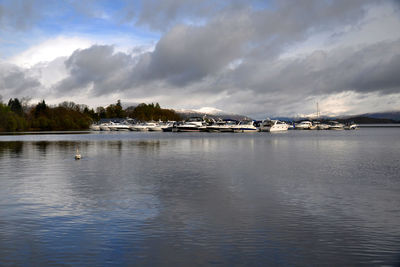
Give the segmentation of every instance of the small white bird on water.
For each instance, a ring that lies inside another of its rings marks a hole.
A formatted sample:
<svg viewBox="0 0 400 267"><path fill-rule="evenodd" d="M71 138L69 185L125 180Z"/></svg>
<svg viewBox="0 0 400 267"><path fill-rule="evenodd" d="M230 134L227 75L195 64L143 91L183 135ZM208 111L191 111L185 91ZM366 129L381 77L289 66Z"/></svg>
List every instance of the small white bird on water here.
<svg viewBox="0 0 400 267"><path fill-rule="evenodd" d="M81 159L81 154L79 152L78 147L76 150L75 160L77 160Z"/></svg>

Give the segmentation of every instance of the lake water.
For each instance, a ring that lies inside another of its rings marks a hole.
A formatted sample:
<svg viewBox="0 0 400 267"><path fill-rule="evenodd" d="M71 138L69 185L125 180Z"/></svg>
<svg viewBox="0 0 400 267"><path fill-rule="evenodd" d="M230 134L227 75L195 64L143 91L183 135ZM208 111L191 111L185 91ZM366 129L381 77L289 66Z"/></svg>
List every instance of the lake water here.
<svg viewBox="0 0 400 267"><path fill-rule="evenodd" d="M290 131L278 134L260 133L239 134L195 133L150 133L120 132L80 134L56 134L0 136L0 266L6 266L84 266L130 265L165 266L216 265L228 266L243 265L270 266L385 266L396 265L400 260L400 129L378 129L372 128L353 131ZM83 158L77 161L73 157L78 146Z"/></svg>

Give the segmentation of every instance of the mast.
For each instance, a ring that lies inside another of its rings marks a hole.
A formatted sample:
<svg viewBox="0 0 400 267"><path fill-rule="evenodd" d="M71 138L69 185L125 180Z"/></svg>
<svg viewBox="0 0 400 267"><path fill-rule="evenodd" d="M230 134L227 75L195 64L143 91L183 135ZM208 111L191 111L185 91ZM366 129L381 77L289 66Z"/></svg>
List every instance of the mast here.
<svg viewBox="0 0 400 267"><path fill-rule="evenodd" d="M316 103L317 107L317 120L319 120L319 106L318 102Z"/></svg>

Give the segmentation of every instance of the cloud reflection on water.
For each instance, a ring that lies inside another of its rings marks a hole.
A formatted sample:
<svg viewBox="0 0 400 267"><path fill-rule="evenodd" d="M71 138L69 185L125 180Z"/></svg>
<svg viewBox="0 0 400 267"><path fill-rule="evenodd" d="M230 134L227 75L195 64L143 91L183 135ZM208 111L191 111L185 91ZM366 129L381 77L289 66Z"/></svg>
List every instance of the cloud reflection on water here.
<svg viewBox="0 0 400 267"><path fill-rule="evenodd" d="M17 255L28 254L41 265L70 261L71 254L78 264L84 262L92 264L111 262L121 264L162 264L219 263L230 265L239 263L256 264L261 262L273 265L315 265L324 262L333 262L339 265L353 263L390 262L398 244L400 213L397 208L399 203L398 160L391 156L398 153L396 130L362 130L358 132L289 132L281 135L257 134L174 134L120 134L53 137L52 141L23 137L16 137L8 142L0 142L0 204L6 208L0 210L0 257L11 263L21 263ZM72 158L78 145L83 156L82 160L76 161Z"/></svg>

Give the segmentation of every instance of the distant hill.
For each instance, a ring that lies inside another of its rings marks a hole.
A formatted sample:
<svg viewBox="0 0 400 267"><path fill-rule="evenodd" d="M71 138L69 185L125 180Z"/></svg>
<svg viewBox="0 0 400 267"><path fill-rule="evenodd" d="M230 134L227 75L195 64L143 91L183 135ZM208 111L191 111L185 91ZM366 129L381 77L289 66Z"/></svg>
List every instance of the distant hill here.
<svg viewBox="0 0 400 267"><path fill-rule="evenodd" d="M369 124L400 123L400 111L390 111L392 112L370 113L363 114L357 115L347 115L327 117L319 117L319 121L325 122L329 121L334 120L341 122L354 122L360 124ZM294 118L286 117L280 117L279 119L285 121L289 121L316 120L315 117L311 118L307 117L298 117Z"/></svg>
<svg viewBox="0 0 400 267"><path fill-rule="evenodd" d="M371 113L364 114L360 115L360 116L372 118L381 119L388 119L400 122L400 111L389 111L389 112Z"/></svg>
<svg viewBox="0 0 400 267"><path fill-rule="evenodd" d="M395 120L383 118L373 118L365 116L353 116L355 117L341 118L337 118L336 120L343 123L343 122L347 122L351 121L356 123L359 124L379 124L394 123L398 123L400 122Z"/></svg>
<svg viewBox="0 0 400 267"><path fill-rule="evenodd" d="M370 124L391 123L400 123L400 111L387 111L389 112L369 113L351 116L344 116L337 118L337 120L342 121L354 121L355 123L364 124Z"/></svg>

